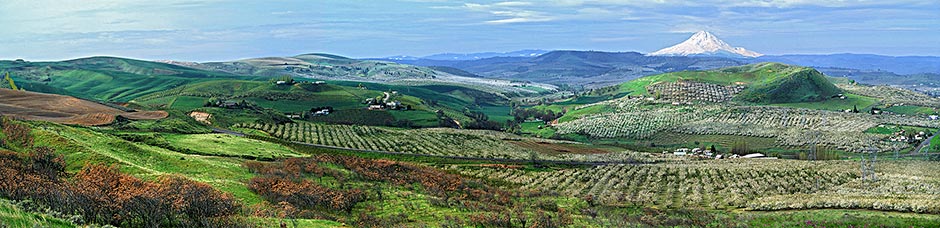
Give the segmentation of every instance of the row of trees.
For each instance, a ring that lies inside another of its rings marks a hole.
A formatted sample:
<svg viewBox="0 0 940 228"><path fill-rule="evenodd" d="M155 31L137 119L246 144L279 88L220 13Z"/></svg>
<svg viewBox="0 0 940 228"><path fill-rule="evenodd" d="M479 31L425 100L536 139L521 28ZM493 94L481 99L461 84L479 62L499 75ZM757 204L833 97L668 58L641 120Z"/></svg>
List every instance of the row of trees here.
<svg viewBox="0 0 940 228"><path fill-rule="evenodd" d="M241 124L235 126L257 129L267 132L273 136L287 140L357 149L437 155L458 156L488 158L505 158L526 159L529 150L503 140L505 138L514 136L504 133L492 134L482 134L483 131L443 129L410 129L406 130L382 128L367 126L343 125L332 125L312 123L295 123L282 125L260 124Z"/></svg>
<svg viewBox="0 0 940 228"><path fill-rule="evenodd" d="M590 196L595 203L620 205L624 204L643 205L658 205L668 207L684 207L688 206L717 208L734 207L746 207L749 202L760 197L775 195L807 194L825 190L847 183L858 176L849 169L853 163L843 162L767 161L736 160L732 161L717 161L706 163L681 164L633 165L613 165L599 166L588 169L569 169L550 172L530 172L515 170L484 168L462 168L462 174L509 182L521 185L523 190L553 191L566 195L580 197Z"/></svg>

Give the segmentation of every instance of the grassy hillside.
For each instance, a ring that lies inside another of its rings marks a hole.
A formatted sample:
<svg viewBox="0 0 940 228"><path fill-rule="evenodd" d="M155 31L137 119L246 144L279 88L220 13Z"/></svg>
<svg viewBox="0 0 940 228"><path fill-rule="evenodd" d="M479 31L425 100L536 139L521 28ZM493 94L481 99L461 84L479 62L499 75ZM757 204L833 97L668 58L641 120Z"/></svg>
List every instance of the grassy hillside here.
<svg viewBox="0 0 940 228"><path fill-rule="evenodd" d="M131 102L154 108L161 108L185 111L200 109L211 99L220 99L238 101L245 100L263 108L268 108L283 113L301 113L315 107L333 107L336 113L315 119L328 122L347 122L370 125L387 125L409 120L413 126L426 127L439 126L436 110L443 110L445 115L464 123L475 121L468 115L472 112L484 113L496 120L504 121L509 118L509 109L499 109L508 103L500 95L461 86L451 85L408 86L346 81L328 81L324 84L298 83L291 85L279 85L266 81L221 80L194 83L140 97ZM364 101L369 98L383 99L386 93L390 94L389 101L400 101L402 105L409 106L411 110L366 111ZM368 122L365 118L371 118Z"/></svg>
<svg viewBox="0 0 940 228"><path fill-rule="evenodd" d="M189 83L226 78L243 78L233 74L201 70L168 64L112 57L93 57L87 58L57 62L0 61L0 70L9 72L19 86L29 91L55 93L97 100L114 101L127 101L146 94L165 90Z"/></svg>
<svg viewBox="0 0 940 228"><path fill-rule="evenodd" d="M247 75L276 76L289 75L313 78L324 80L344 80L391 83L409 85L453 85L468 86L491 92L502 93L506 96L517 96L521 94L535 94L557 89L551 85L516 82L505 80L489 80L476 77L471 73L465 72L457 69L416 66L384 61L352 59L336 55L316 53L287 57L269 57L246 59L228 62L215 62L192 64L192 66L201 69Z"/></svg>
<svg viewBox="0 0 940 228"><path fill-rule="evenodd" d="M619 92L626 92L630 94L639 96L643 95L648 96L652 95L646 88L652 84L684 80L729 86L741 85L747 88L736 96L737 100L763 104L820 101L842 92L823 75L817 71L810 68L787 65L776 63L760 63L749 65L706 71L687 71L668 73L640 78L620 85Z"/></svg>
<svg viewBox="0 0 940 228"><path fill-rule="evenodd" d="M0 199L0 227L76 227L76 225L68 221L50 216L33 212L24 211L23 209L8 200Z"/></svg>

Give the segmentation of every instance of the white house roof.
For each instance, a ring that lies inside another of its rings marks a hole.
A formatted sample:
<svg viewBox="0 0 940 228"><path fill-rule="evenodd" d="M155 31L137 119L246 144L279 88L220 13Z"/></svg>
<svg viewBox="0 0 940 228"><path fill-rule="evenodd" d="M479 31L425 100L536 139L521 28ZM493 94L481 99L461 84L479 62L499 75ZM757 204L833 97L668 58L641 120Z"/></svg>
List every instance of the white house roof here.
<svg viewBox="0 0 940 228"><path fill-rule="evenodd" d="M756 158L765 157L765 155L760 153L751 153L753 154L748 154L741 157L743 158Z"/></svg>

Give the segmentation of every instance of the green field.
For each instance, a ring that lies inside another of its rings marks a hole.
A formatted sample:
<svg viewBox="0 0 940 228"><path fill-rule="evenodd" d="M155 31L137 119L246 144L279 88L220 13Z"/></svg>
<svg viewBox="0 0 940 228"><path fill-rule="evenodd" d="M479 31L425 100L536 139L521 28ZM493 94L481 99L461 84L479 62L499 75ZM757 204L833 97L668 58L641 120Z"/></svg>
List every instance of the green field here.
<svg viewBox="0 0 940 228"><path fill-rule="evenodd" d="M261 202L260 198L249 191L244 184L252 175L240 166L245 159L187 154L155 146L127 141L120 138L88 129L68 127L49 123L37 123L36 127L44 128L36 132L35 140L37 145L48 146L55 149L64 155L69 170L76 171L88 163L111 164L118 164L123 171L145 179L153 179L160 175L177 174L195 180L207 183L223 191L231 193L242 202L250 205Z"/></svg>
<svg viewBox="0 0 940 228"><path fill-rule="evenodd" d="M566 113L565 115L558 119L558 123L570 121L584 116L602 113L614 111L612 107L605 105L595 105L579 109L573 109Z"/></svg>
<svg viewBox="0 0 940 228"><path fill-rule="evenodd" d="M904 106L893 106L885 110L891 112L900 114L913 115L938 115L940 112L937 108L931 108L927 107L915 106L906 105Z"/></svg>
<svg viewBox="0 0 940 228"><path fill-rule="evenodd" d="M190 96L178 96L174 97L171 97L171 99L175 99L169 107L173 109L184 110L190 110L198 108L203 107L208 100L207 98Z"/></svg>
<svg viewBox="0 0 940 228"><path fill-rule="evenodd" d="M877 99L860 95L850 94L845 94L846 99L830 98L822 101L814 102L781 103L769 104L770 106L774 106L796 108L801 108L822 110L837 111L851 110L856 107L861 112L868 112L878 101Z"/></svg>
<svg viewBox="0 0 940 228"><path fill-rule="evenodd" d="M200 70L173 65L153 62L110 57L93 57L59 62L28 62L0 61L0 68L7 69L18 69L11 72L17 83L25 88L35 91L57 93L90 99L110 101L128 101L147 94L168 90L185 84L212 80L241 78L246 79L252 79L258 77L244 77L232 74Z"/></svg>
<svg viewBox="0 0 940 228"><path fill-rule="evenodd" d="M533 122L525 122L520 124L521 129L521 133L525 135L531 135L536 137L545 138L549 138L555 135L555 131L553 128L549 127L543 122L539 121Z"/></svg>
<svg viewBox="0 0 940 228"><path fill-rule="evenodd" d="M936 152L940 152L940 137L933 137L930 143L930 147L932 151Z"/></svg>
<svg viewBox="0 0 940 228"><path fill-rule="evenodd" d="M439 126L436 110L443 110L446 115L463 123L471 122L470 117L464 115L465 111L483 112L491 120L501 124L512 118L509 114L510 107L491 104L495 101L483 101L476 96L487 93L457 86L427 86L419 87L395 86L356 82L330 81L324 85L303 84L287 85L274 85L269 82L233 80L217 80L190 84L166 91L146 95L135 100L136 103L153 108L168 107L183 111L188 111L201 108L212 97L237 101L245 100L260 107L275 110L282 113L302 113L314 107L331 107L340 112L333 115L362 111L367 106L362 102L367 98L383 99L383 92L395 91L388 100L397 101L413 109L408 111L388 110L395 120L389 121L365 121L358 124L381 125L397 121L411 121L415 127L435 127ZM348 117L337 117L341 119L352 120ZM327 119L338 118L330 115ZM474 102L482 102L479 106Z"/></svg>
<svg viewBox="0 0 940 228"><path fill-rule="evenodd" d="M297 157L301 155L284 146L277 144L224 134L166 134L162 136L173 146L179 148L186 148L203 155L209 155L226 157L231 156L244 156L272 158Z"/></svg>
<svg viewBox="0 0 940 228"><path fill-rule="evenodd" d="M24 211L9 200L0 199L0 227L76 227L76 225L64 220L47 215Z"/></svg>

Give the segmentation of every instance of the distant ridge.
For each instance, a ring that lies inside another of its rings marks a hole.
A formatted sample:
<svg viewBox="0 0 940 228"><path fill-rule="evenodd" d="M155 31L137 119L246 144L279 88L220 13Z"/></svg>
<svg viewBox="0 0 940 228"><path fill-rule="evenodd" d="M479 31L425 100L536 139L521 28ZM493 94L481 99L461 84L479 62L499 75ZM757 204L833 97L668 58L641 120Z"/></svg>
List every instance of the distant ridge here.
<svg viewBox="0 0 940 228"><path fill-rule="evenodd" d="M763 56L763 54L755 52L739 47L734 47L710 33L706 31L699 31L685 41L670 47L669 47L647 54L653 56L710 56L733 57L745 57L751 58Z"/></svg>
<svg viewBox="0 0 940 228"><path fill-rule="evenodd" d="M457 61L477 60L498 57L536 57L551 51L536 49L526 49L528 50L523 50L507 52L490 52L468 53L443 53L430 55L421 57L401 55L397 56L391 56L383 58L376 58L379 60L385 59L386 60L434 60Z"/></svg>

